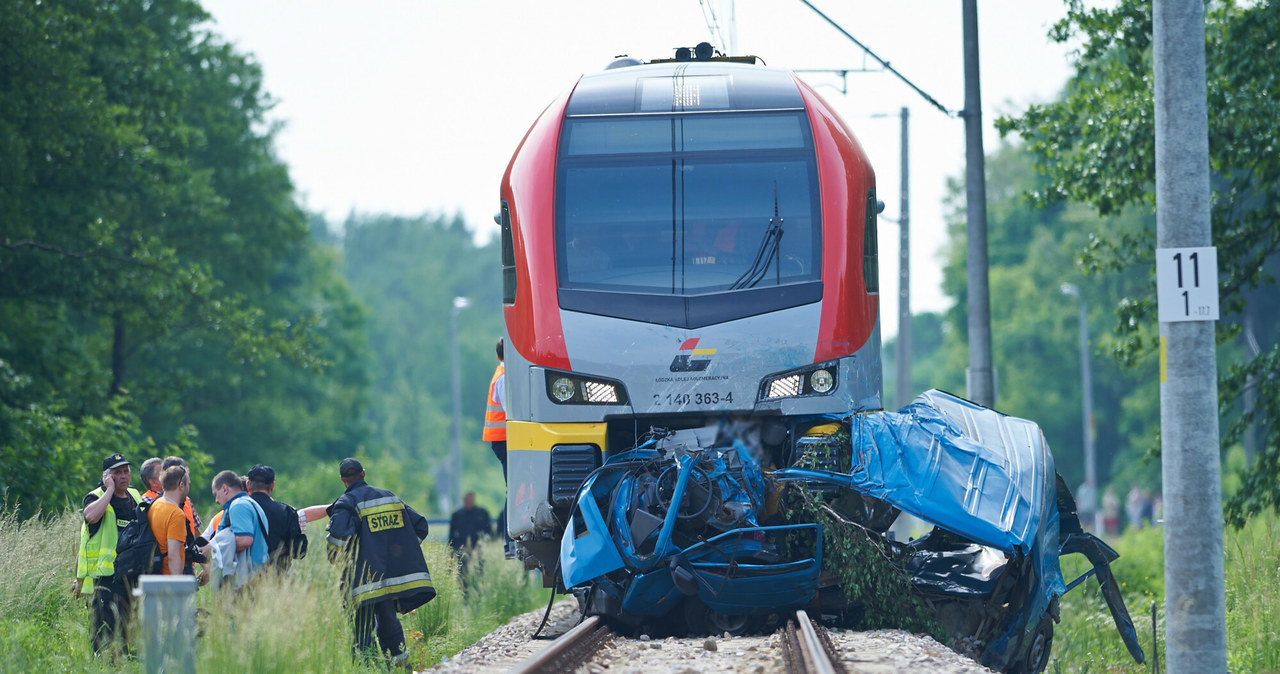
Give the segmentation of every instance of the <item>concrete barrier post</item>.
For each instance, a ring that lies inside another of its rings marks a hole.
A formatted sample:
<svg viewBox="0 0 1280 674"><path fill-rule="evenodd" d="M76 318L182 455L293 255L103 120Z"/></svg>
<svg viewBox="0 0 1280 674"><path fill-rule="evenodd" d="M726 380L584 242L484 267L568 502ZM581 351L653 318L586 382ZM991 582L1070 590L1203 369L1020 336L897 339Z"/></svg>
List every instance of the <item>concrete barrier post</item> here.
<svg viewBox="0 0 1280 674"><path fill-rule="evenodd" d="M149 674L180 672L195 674L195 593L198 586L195 576L142 575L134 594L141 599L142 613L142 625L145 636L145 671Z"/></svg>

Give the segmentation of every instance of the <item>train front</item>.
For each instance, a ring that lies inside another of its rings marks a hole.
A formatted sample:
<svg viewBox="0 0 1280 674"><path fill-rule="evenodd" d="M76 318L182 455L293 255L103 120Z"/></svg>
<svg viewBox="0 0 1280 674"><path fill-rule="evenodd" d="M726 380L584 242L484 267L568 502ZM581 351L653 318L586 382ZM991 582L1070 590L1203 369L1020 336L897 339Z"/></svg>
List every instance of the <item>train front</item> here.
<svg viewBox="0 0 1280 674"><path fill-rule="evenodd" d="M509 164L501 189L508 453L508 527L527 565L554 569L564 524L582 481L611 454L633 448L656 430L716 428L736 434L767 464L778 465L803 429L799 421L881 407L874 173L860 145L830 107L792 73L730 58L644 63L629 60L581 79L571 91L552 103L528 132Z"/></svg>

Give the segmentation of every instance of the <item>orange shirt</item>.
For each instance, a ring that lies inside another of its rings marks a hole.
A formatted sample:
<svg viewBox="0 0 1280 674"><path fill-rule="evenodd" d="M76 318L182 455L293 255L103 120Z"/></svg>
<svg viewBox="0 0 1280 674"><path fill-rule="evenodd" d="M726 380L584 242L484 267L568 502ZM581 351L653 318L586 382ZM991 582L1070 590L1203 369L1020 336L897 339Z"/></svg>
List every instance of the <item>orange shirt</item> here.
<svg viewBox="0 0 1280 674"><path fill-rule="evenodd" d="M179 567L185 566L185 544L187 533L187 520L181 508L162 498L153 503L148 512L149 522L160 548L162 554L168 552L167 540L176 540L180 543L179 550ZM169 575L169 561L166 557L163 567L163 575Z"/></svg>
<svg viewBox="0 0 1280 674"><path fill-rule="evenodd" d="M192 503L189 497L183 500L182 509L185 517L189 525L193 537L199 536L200 532L196 519ZM161 494L149 489L143 496L144 499L158 500Z"/></svg>

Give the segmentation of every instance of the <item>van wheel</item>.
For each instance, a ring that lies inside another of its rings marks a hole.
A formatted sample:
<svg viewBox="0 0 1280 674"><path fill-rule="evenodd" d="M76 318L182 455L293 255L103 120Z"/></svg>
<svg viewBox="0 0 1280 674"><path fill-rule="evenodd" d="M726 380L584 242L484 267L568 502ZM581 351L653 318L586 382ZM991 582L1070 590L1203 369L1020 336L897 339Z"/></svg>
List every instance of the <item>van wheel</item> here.
<svg viewBox="0 0 1280 674"><path fill-rule="evenodd" d="M1054 627L1052 618L1046 613L1041 618L1035 630L1031 635L1018 667L1013 668L1014 671L1029 674L1038 674L1046 669L1051 652L1052 646Z"/></svg>

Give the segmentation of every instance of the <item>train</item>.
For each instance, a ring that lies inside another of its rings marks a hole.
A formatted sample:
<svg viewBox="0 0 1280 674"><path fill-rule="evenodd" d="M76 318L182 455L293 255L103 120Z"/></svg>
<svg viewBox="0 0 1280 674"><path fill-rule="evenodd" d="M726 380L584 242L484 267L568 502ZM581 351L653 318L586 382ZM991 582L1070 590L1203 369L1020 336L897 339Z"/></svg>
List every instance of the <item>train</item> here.
<svg viewBox="0 0 1280 674"><path fill-rule="evenodd" d="M516 149L502 178L500 214L508 467L507 527L527 568L541 568L548 586L554 586L560 543L576 496L585 479L612 455L636 447L655 432L714 427L749 445L767 463L781 464L800 436L795 420L882 408L875 173L864 149L834 109L792 71L768 66L755 57L724 57L705 43L664 60L617 59L600 72L585 75L544 109Z"/></svg>
<svg viewBox="0 0 1280 674"><path fill-rule="evenodd" d="M766 66L753 57L720 57L706 43L657 61L620 58L602 72L585 75L544 110L515 151L502 180L500 215L506 368L507 528L527 569L541 569L545 586L574 594L584 614L604 616L615 628L715 634L757 631L790 609L802 609L856 627L876 609L903 621L911 605L949 645L1002 672L1041 672L1048 664L1062 596L1092 576L1135 663L1146 659L1111 565L1119 554L1083 528L1040 426L941 391L926 391L898 412L882 410L875 173L863 148L831 106L791 71ZM904 512L932 528L903 542L890 529ZM1087 559L1088 569L1068 584L1059 557L1075 554ZM860 569L876 576L870 584L855 578Z"/></svg>

